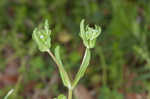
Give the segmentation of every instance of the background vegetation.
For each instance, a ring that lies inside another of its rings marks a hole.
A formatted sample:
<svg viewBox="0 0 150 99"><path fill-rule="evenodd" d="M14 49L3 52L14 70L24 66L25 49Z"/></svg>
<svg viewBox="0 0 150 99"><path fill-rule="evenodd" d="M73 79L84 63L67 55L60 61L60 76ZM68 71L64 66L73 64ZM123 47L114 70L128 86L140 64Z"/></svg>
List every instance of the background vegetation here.
<svg viewBox="0 0 150 99"><path fill-rule="evenodd" d="M55 97L60 93L67 93L66 89L63 87L55 64L47 54L40 53L32 39L32 33L34 28L45 19L48 19L52 30L52 45L56 47L57 43L61 44L62 58L65 63L65 68L70 71L70 75L74 76L79 67L82 57L83 52L85 49L79 35L79 26L81 19L85 18L92 27L94 23L102 27L102 35L98 38L96 47L92 51L92 60L84 78L81 80L79 85L74 94L77 99L150 99L150 45L149 41L150 37L150 0L0 0L0 98L2 99L11 88L15 89L14 93L12 94L11 99L51 99Z"/></svg>

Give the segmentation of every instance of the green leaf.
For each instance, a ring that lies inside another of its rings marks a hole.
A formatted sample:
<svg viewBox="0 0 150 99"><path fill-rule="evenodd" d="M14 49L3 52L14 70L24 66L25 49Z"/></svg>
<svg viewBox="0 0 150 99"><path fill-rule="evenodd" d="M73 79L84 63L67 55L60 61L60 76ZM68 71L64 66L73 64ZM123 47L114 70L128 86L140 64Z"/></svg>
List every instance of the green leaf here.
<svg viewBox="0 0 150 99"><path fill-rule="evenodd" d="M66 96L65 97L62 93L61 95L59 95L57 99L67 99Z"/></svg>
<svg viewBox="0 0 150 99"><path fill-rule="evenodd" d="M85 53L85 54L81 65L79 70L77 74L73 83L73 88L76 86L79 81L84 75L87 68L89 64L91 55L90 51L87 47Z"/></svg>
<svg viewBox="0 0 150 99"><path fill-rule="evenodd" d="M34 29L32 36L33 40L37 43L38 46L40 51L43 52L48 51L51 46L51 40L50 36L51 34L51 30L49 30L49 27L48 20L46 20L44 25L42 24L37 28Z"/></svg>
<svg viewBox="0 0 150 99"><path fill-rule="evenodd" d="M66 87L71 88L71 83L67 73L64 68L60 57L60 48L58 45L55 49L55 55L57 60L59 64L58 69L59 67L59 70L63 83Z"/></svg>

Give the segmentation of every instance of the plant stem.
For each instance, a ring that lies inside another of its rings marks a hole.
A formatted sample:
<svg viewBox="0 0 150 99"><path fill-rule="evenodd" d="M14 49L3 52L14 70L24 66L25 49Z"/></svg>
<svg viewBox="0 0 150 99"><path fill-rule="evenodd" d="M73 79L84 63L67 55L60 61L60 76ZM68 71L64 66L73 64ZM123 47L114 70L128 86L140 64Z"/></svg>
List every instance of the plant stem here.
<svg viewBox="0 0 150 99"><path fill-rule="evenodd" d="M69 89L68 94L68 99L72 99L72 89Z"/></svg>
<svg viewBox="0 0 150 99"><path fill-rule="evenodd" d="M57 65L59 69L60 65L57 61L57 60L53 54L49 49L48 51L47 51L52 58Z"/></svg>
<svg viewBox="0 0 150 99"><path fill-rule="evenodd" d="M47 51L57 65L58 69L59 69L60 75L64 85L68 88L70 89L71 87L71 82L69 77L67 73L63 67L64 66L60 63L62 62L59 62L59 58L57 61L57 56L56 58L50 50Z"/></svg>
<svg viewBox="0 0 150 99"><path fill-rule="evenodd" d="M88 61L88 63L86 63L87 62L87 54L90 53L90 50L87 47L84 54L84 56L78 72L77 73L75 77L75 80L73 82L72 88L74 88L77 84L81 78L81 77L83 77L84 74L86 69L89 63L90 57ZM85 65L87 65L85 66ZM86 63L86 64L85 63ZM84 70L83 70L84 69Z"/></svg>

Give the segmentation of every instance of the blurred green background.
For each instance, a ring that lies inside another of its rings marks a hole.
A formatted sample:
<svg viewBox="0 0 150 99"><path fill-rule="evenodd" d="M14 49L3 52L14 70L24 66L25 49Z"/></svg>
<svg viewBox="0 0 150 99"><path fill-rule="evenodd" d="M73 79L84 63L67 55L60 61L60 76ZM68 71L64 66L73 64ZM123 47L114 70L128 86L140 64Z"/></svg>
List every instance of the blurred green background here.
<svg viewBox="0 0 150 99"><path fill-rule="evenodd" d="M49 21L52 31L52 49L54 49L57 44L61 44L61 52L63 61L70 76L74 77L79 67L85 49L79 35L79 26L80 22L83 18L92 26L95 24L100 25L102 29L102 35L98 38L96 47L92 51L92 56L91 61L85 76L80 82L80 84L75 91L74 94L75 99L150 99L150 45L149 41L150 37L150 0L0 0L0 98L2 99L10 89L15 89L14 93L8 98L13 99L51 99L62 93L67 94L67 90L63 86L56 66L47 53L41 53L36 46L32 39L32 32L35 27L46 19Z"/></svg>

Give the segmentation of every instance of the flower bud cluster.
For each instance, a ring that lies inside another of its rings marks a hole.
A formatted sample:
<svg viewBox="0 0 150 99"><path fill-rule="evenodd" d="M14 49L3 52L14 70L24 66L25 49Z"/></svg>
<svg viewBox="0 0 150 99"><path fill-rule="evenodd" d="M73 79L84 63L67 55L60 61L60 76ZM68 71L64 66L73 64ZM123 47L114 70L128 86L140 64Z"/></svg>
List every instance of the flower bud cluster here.
<svg viewBox="0 0 150 99"><path fill-rule="evenodd" d="M39 48L40 51L43 52L48 51L51 46L51 40L50 36L51 34L51 30L49 28L48 20L46 20L44 24L43 24L39 27L34 29L33 34L32 36L34 40L37 44Z"/></svg>
<svg viewBox="0 0 150 99"><path fill-rule="evenodd" d="M101 28L100 27L95 25L95 28L88 27L90 26L88 25L87 24L85 28L84 24L84 20L82 20L80 24L80 37L82 38L84 45L88 48L94 48L96 42L96 38L101 34Z"/></svg>

